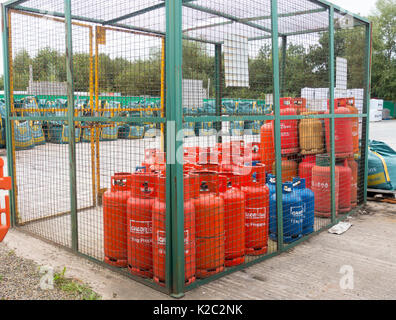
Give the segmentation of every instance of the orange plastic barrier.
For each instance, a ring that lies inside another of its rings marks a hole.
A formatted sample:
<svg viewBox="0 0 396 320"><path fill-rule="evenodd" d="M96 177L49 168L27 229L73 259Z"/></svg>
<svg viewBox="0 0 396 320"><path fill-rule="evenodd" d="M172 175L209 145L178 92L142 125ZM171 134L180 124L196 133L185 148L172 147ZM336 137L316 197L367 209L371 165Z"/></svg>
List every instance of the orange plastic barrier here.
<svg viewBox="0 0 396 320"><path fill-rule="evenodd" d="M10 227L10 211L9 196L5 196L5 208L0 208L0 217L4 214L5 214L6 218L6 222L3 226L0 218L0 222L0 242L2 242L6 235ZM0 190L11 190L12 186L12 184L11 177L4 177L3 169L4 165L4 161L0 157Z"/></svg>

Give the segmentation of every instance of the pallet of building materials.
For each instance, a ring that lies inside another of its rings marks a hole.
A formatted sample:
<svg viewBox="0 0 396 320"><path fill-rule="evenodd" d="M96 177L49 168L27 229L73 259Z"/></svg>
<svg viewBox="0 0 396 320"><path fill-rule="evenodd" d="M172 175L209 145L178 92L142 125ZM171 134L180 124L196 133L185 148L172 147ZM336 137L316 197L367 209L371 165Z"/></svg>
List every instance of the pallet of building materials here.
<svg viewBox="0 0 396 320"><path fill-rule="evenodd" d="M396 205L396 190L392 190L374 189L368 188L367 191L368 200L373 201L379 201L389 199L395 200L394 204L395 203Z"/></svg>
<svg viewBox="0 0 396 320"><path fill-rule="evenodd" d="M68 125L63 123L50 122L49 124L48 137L49 142L57 144L65 144L69 143L69 136ZM80 142L81 134L81 129L76 127L75 130L75 141L76 143Z"/></svg>
<svg viewBox="0 0 396 320"><path fill-rule="evenodd" d="M244 121L232 121L234 122L230 122L230 132L231 136L243 136L244 134Z"/></svg>
<svg viewBox="0 0 396 320"><path fill-rule="evenodd" d="M368 168L368 186L370 189L391 190L396 190L396 151L383 142L379 141L369 141Z"/></svg>
<svg viewBox="0 0 396 320"><path fill-rule="evenodd" d="M17 151L21 150L25 150L34 148L35 146L34 140L32 132L31 127L28 121L15 121L14 124L14 134L15 148Z"/></svg>
<svg viewBox="0 0 396 320"><path fill-rule="evenodd" d="M37 147L39 145L43 145L46 143L45 136L42 126L42 123L39 121L32 121L31 124L31 129L34 141L34 143Z"/></svg>
<svg viewBox="0 0 396 320"><path fill-rule="evenodd" d="M118 134L119 139L142 139L144 136L144 127L145 126L124 124L119 127Z"/></svg>

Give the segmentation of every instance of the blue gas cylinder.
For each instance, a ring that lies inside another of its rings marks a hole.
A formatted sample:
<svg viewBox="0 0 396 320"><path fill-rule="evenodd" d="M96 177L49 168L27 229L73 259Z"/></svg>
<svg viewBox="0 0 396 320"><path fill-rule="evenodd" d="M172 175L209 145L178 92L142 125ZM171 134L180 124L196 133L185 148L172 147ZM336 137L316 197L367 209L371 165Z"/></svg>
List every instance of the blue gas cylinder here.
<svg viewBox="0 0 396 320"><path fill-rule="evenodd" d="M310 189L306 188L306 183L305 179L295 178L293 180L293 186L294 190L301 198L304 205L303 231L303 235L311 234L314 230L314 207L315 199L314 193Z"/></svg>
<svg viewBox="0 0 396 320"><path fill-rule="evenodd" d="M276 201L273 208L271 210L271 201L272 195L276 193L276 179L275 175L269 174L267 174L266 180L266 184L269 190L270 202L270 218L269 225L270 233L276 233L277 231L276 208Z"/></svg>
<svg viewBox="0 0 396 320"><path fill-rule="evenodd" d="M276 179L275 175L269 174L267 174L267 178L266 182L267 186L269 188L270 194L270 198L276 191Z"/></svg>
<svg viewBox="0 0 396 320"><path fill-rule="evenodd" d="M282 192L283 222L283 243L290 243L302 238L303 226L304 210L304 206L301 197L294 191L293 187L293 183L289 182L283 183ZM276 191L270 198L270 238L275 241L277 240L277 221L276 198Z"/></svg>

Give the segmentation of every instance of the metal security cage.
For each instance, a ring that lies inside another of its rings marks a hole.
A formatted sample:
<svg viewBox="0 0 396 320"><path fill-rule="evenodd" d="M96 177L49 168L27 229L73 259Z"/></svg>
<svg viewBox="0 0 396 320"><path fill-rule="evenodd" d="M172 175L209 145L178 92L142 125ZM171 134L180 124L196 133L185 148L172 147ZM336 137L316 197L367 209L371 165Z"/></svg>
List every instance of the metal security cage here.
<svg viewBox="0 0 396 320"><path fill-rule="evenodd" d="M207 282L262 261L287 250L344 219L366 202L371 52L371 23L326 1L268 0L173 0L129 1L21 0L3 4L3 32L5 100L2 104L2 132L7 147L8 173L12 177L11 204L13 226L60 245L174 297Z"/></svg>

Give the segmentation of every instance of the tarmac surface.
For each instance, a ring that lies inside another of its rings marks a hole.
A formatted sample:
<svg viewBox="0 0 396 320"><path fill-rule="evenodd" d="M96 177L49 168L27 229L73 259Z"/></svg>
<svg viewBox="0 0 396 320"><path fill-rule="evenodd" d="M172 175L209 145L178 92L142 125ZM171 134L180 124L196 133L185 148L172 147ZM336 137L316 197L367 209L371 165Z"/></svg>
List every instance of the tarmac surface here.
<svg viewBox="0 0 396 320"><path fill-rule="evenodd" d="M362 211L351 218L352 228L340 236L323 232L289 251L251 267L207 284L186 293L185 299L396 299L396 250L393 245L396 241L396 205L369 202L367 212ZM79 256L26 234L19 229L11 230L5 241L5 245L19 257L32 260L40 266L50 266L59 272L66 266L69 276L80 280L89 285L105 299L169 299L169 297ZM49 202L62 196L68 187L68 175L63 167L58 167L53 163L49 163L45 177L61 182L59 187L49 188L46 179L36 180L41 187L34 198L28 198L23 202L25 207L20 208L25 215L21 217L27 220L34 218L31 214L35 212L41 213L50 208L50 212L62 212L68 210L69 199L66 197L59 208L59 202ZM100 242L101 235L94 224L102 223L99 219L101 211L97 209L84 213L87 220L86 227L81 229L79 238L82 252L101 259L103 250L98 246L92 247L88 239L96 239ZM383 121L370 124L370 139L384 141L396 150L396 121ZM62 233L71 223L64 217L60 217L54 225L54 239L48 239L69 247L69 234ZM91 202L89 172L79 169L80 181L88 182L79 188L87 205ZM42 170L39 163L31 161L39 152L19 152L19 160L29 154L28 159L34 173L33 180ZM80 144L77 151L77 157L81 164L90 166L90 159L87 145ZM46 154L50 159L51 153L58 153L58 160L67 164L66 146L58 146L53 150L47 144ZM39 225L34 223L24 229L40 234L48 221L42 220ZM132 162L122 161L126 171L140 161L131 153ZM47 197L46 208L37 207L41 198ZM145 149L152 145L137 141L138 148ZM104 160L100 165L113 167L115 163ZM346 278L348 275L347 288L342 288ZM114 148L113 144L108 144L109 151ZM25 174L25 167L20 167L21 172Z"/></svg>
<svg viewBox="0 0 396 320"><path fill-rule="evenodd" d="M289 251L241 271L232 274L187 292L184 299L202 300L203 299L237 300L294 299L396 299L396 249L394 245L396 241L396 211L394 205L370 202L367 208L349 219L353 226L341 236L323 232ZM126 277L53 245L30 236L18 230L12 230L5 240L5 245L18 256L35 261L39 266L50 266L60 271L66 266L69 277L75 278L87 284L105 299L169 299L171 298L148 287L126 278Z"/></svg>

